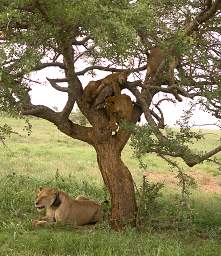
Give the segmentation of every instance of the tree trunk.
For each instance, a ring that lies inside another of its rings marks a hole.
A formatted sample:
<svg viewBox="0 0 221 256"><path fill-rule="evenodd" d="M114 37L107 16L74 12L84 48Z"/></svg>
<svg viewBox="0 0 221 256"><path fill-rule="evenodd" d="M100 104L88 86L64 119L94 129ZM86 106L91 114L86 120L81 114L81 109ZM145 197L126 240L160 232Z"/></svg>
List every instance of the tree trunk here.
<svg viewBox="0 0 221 256"><path fill-rule="evenodd" d="M120 230L126 225L130 224L135 226L135 222L137 207L135 197L135 193L134 188L133 179L129 170L124 164L121 159L121 152L112 140L112 143L107 142L104 144L100 144L96 146L97 157L100 170L104 180L104 182L108 189L111 197L111 201L112 209L110 221L112 226L115 230Z"/></svg>

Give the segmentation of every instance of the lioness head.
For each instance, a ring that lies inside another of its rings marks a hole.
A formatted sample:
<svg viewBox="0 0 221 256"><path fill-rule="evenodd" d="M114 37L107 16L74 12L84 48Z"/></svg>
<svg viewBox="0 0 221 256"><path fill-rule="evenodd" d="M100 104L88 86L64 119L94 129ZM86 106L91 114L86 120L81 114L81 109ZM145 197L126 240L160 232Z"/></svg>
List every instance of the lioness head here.
<svg viewBox="0 0 221 256"><path fill-rule="evenodd" d="M58 191L52 188L40 188L38 192L36 197L35 206L38 211L42 211L42 210L51 206L52 206L55 201L57 197Z"/></svg>

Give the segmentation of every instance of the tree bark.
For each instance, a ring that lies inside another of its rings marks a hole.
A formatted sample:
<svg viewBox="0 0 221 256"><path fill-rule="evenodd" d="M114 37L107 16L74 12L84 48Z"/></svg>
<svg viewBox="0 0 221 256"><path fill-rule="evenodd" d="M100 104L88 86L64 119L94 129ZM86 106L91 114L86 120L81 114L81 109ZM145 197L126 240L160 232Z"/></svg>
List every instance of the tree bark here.
<svg viewBox="0 0 221 256"><path fill-rule="evenodd" d="M99 167L105 184L109 191L111 198L112 211L110 220L112 228L118 231L128 224L135 225L136 214L137 210L134 187L133 179L131 173L121 160L121 153L113 139L111 141L107 141L103 144L96 145L97 158Z"/></svg>

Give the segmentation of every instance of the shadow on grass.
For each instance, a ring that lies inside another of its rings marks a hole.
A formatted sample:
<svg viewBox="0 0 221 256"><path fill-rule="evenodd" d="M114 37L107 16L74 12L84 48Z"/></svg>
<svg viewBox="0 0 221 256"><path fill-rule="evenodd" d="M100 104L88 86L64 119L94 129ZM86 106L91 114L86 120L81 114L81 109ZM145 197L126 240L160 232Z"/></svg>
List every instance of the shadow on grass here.
<svg viewBox="0 0 221 256"><path fill-rule="evenodd" d="M84 181L77 177L70 177L64 178L58 174L49 180L42 180L13 173L0 178L0 255L106 255L160 255L164 256L171 255L208 255L215 256L221 255L221 201L219 196L212 196L195 195L191 203L193 218L190 220L184 218L181 229L177 228L176 221L179 217L185 217L178 214L176 195L172 194L163 195L159 200L159 209L152 213L149 220L144 228L139 231L135 229L126 229L124 232L116 233L111 230L108 224L104 222L99 225L77 229L61 225L56 227L33 229L31 226L31 219L36 218L37 213L34 208L34 201L36 192L40 186L46 186L55 187L65 191L74 197L80 194L89 196L96 199L101 202L105 199L106 194L104 188L91 177Z"/></svg>

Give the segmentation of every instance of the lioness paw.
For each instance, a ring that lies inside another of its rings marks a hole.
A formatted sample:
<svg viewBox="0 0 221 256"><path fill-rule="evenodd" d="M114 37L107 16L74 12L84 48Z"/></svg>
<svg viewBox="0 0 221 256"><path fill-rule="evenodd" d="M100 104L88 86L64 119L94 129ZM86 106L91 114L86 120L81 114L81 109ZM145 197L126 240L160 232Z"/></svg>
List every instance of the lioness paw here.
<svg viewBox="0 0 221 256"><path fill-rule="evenodd" d="M41 226L47 223L47 221L41 220L32 220L32 226L35 227Z"/></svg>

